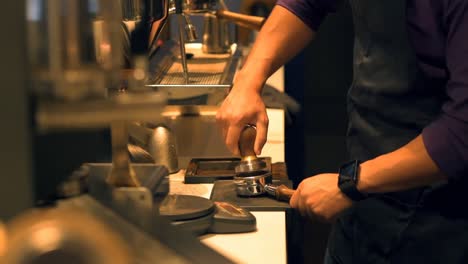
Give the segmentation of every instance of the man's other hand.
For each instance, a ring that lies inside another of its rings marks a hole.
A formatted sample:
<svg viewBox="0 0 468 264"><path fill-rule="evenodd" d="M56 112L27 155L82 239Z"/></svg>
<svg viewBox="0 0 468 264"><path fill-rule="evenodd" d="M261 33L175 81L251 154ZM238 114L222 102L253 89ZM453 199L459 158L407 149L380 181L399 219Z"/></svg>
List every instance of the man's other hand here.
<svg viewBox="0 0 468 264"><path fill-rule="evenodd" d="M337 184L338 180L338 174L332 174L320 174L306 179L301 182L291 199L290 202L291 207L296 209L304 216L311 218L316 218L322 221L329 222L335 220L340 213L352 205L352 201L341 192Z"/></svg>

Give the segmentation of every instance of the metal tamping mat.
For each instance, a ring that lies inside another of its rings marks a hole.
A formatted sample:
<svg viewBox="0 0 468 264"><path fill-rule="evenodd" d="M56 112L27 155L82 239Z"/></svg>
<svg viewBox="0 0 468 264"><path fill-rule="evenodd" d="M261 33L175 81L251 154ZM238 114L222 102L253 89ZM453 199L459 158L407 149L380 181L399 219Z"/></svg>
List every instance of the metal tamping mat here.
<svg viewBox="0 0 468 264"><path fill-rule="evenodd" d="M169 195L163 201L160 207L160 215L169 219L173 225L178 227L179 229L187 231L199 236L208 233L236 233L251 232L256 230L256 217L249 212L233 204L212 202L211 200L201 197L186 195Z"/></svg>
<svg viewBox="0 0 468 264"><path fill-rule="evenodd" d="M172 221L179 221L193 219L205 216L212 213L215 209L215 205L212 201L202 197L187 195L168 195L162 202L159 209L160 215L166 217Z"/></svg>

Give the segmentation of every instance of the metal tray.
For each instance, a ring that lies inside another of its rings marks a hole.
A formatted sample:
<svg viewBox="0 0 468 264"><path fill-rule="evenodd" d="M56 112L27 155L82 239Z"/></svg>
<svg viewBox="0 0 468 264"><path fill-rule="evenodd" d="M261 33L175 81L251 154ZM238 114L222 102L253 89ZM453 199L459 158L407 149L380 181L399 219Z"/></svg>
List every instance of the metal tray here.
<svg viewBox="0 0 468 264"><path fill-rule="evenodd" d="M189 80L188 84L185 83L181 63L178 43L172 41L168 41L158 50L150 60L150 77L146 86L147 86L159 91L165 91L168 95L170 99L179 99L191 98L220 91L224 93L232 86L235 73L240 66L241 53L235 44L231 45L232 52L227 54L205 54L201 52L201 43L186 44L187 54L192 55L187 57Z"/></svg>
<svg viewBox="0 0 468 264"><path fill-rule="evenodd" d="M240 158L233 158L195 158L190 161L185 173L185 183L213 183L217 180L232 180L235 175L235 167L240 163ZM260 158L265 161L270 172L272 167L270 157L264 157Z"/></svg>

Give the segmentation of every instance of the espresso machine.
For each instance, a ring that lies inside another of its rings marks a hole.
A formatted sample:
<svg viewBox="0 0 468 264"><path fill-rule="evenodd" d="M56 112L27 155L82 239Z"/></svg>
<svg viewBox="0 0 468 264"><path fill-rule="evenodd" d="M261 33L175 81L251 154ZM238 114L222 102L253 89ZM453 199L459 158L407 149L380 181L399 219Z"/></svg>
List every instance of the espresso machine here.
<svg viewBox="0 0 468 264"><path fill-rule="evenodd" d="M234 41L229 26L228 22L232 22L238 26L258 31L266 20L262 17L249 16L228 11L227 7L223 0L168 0L167 13L161 20L153 24L150 35L151 55L156 55L151 59L150 68L151 75L148 84L153 89L166 91L176 104L180 102L176 99L184 99L202 94L210 96L221 90L225 92L232 86L234 75L241 65L241 52ZM167 43L157 54L153 52L159 48L160 33L165 26L169 27L168 19L177 18L175 26L178 38L178 45ZM202 28L195 28L191 21L191 17L203 18ZM206 104L211 105L216 104L216 100L208 99L204 102L191 104ZM188 94L179 91L190 90Z"/></svg>
<svg viewBox="0 0 468 264"><path fill-rule="evenodd" d="M14 17L23 19L18 30L18 63L24 63L22 67L17 67L26 82L20 87L28 114L22 117L29 130L29 151L37 147L35 135L45 135L61 131L87 131L97 129L110 130L111 163L89 163L74 171L68 179L55 186L56 196L37 205L33 185L47 176L47 172L37 172L32 164L36 159L25 161L29 169L20 175L23 182L17 193L5 192L1 201L23 199L21 191L31 192L24 203L1 220L7 224L0 224L0 263L150 263L163 259L165 263L230 263L230 261L202 244L196 237L171 225L168 220L160 216L159 204L168 193L168 167L153 163L137 164L130 162L129 149L132 127L150 123L157 124L163 122L169 95L162 89L149 83L153 76L151 56L157 58L166 47L159 42L166 19L175 15L191 31L190 22L186 15L192 13L204 13L217 14L215 3L211 1L130 1L96 0L49 0L39 1L29 0L16 4ZM181 34L178 57L183 66L188 54L184 55L185 39ZM182 66L185 81L174 86L190 84L189 67ZM64 156L71 156L75 148L65 148Z"/></svg>
<svg viewBox="0 0 468 264"><path fill-rule="evenodd" d="M145 123L141 128L133 126L130 133L137 146L142 147L142 151L133 153L137 156L144 151L153 154L151 140L165 143L167 151L163 156L165 163L173 172L189 163L191 157L228 156L232 155L223 144L222 138L215 124L215 116L217 109L233 85L234 77L241 66L244 55L241 48L235 42L229 28L234 24L254 30L259 30L265 19L261 17L247 16L229 11L223 0L169 0L159 1L160 5L153 4L161 9L157 12L155 7L151 13L143 16L138 14L136 5L123 6L124 21L129 33L128 42L133 43L134 25L152 25L144 31L149 32L148 44L149 48L149 62L145 87L152 90L161 92L167 96L167 102L161 123ZM145 22L144 17L154 18L152 23ZM202 20L202 24L191 23ZM155 130L162 131L156 136ZM159 161L161 157L152 157Z"/></svg>

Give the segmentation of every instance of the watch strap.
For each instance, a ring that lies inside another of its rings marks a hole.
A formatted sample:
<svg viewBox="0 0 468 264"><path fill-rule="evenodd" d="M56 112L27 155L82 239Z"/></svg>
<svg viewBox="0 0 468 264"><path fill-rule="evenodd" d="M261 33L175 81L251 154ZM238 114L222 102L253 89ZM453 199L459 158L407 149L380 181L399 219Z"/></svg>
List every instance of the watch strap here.
<svg viewBox="0 0 468 264"><path fill-rule="evenodd" d="M367 198L367 195L362 193L357 189L357 185L359 178L359 166L361 162L358 160L353 160L353 161L346 163L340 167L339 173L338 186L343 193L353 201L359 201Z"/></svg>

